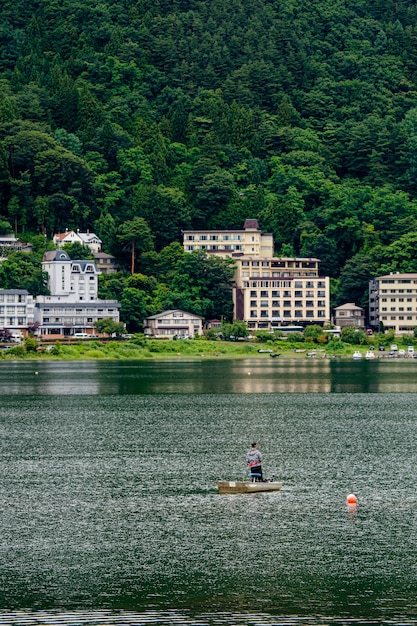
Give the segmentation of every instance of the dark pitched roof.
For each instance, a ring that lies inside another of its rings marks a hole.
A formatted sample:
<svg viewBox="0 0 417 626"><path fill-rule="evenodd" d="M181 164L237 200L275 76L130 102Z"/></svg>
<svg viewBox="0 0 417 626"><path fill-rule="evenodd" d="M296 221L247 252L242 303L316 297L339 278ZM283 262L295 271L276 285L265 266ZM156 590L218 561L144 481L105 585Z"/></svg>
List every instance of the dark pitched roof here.
<svg viewBox="0 0 417 626"><path fill-rule="evenodd" d="M260 230L258 220L256 219L246 219L244 225L244 229L253 229Z"/></svg>

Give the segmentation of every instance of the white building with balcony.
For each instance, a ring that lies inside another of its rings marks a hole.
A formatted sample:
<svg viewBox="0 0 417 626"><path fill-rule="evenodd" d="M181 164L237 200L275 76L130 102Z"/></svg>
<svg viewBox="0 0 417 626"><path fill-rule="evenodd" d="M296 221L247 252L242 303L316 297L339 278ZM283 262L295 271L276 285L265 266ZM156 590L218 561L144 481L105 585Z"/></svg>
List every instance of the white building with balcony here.
<svg viewBox="0 0 417 626"><path fill-rule="evenodd" d="M34 307L35 305L33 296L29 294L27 290L19 289L0 289L0 328L8 329L13 335L20 336L27 336L29 327L34 324Z"/></svg>
<svg viewBox="0 0 417 626"><path fill-rule="evenodd" d="M94 253L98 253L101 251L102 241L95 233L90 233L88 230L84 233L79 231L67 230L63 233L58 233L53 235L53 242L57 247L62 248L66 244L71 244L78 243L87 247Z"/></svg>
<svg viewBox="0 0 417 626"><path fill-rule="evenodd" d="M71 260L68 254L62 250L56 250L45 253L42 264L43 268L48 274L48 287L51 295L37 296L35 307L35 321L40 323L39 332L42 338L51 337L55 339L68 337L77 332L83 332L89 334L95 334L94 322L103 319L111 319L115 322L119 322L119 314L120 304L115 300L98 300L98 271L94 261L88 260Z"/></svg>

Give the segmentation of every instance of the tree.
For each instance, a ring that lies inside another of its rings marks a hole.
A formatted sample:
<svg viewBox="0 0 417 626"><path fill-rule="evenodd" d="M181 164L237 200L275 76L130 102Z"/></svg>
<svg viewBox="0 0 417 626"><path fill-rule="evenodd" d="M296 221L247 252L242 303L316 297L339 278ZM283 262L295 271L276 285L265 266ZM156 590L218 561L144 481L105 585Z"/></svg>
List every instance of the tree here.
<svg viewBox="0 0 417 626"><path fill-rule="evenodd" d="M136 217L132 220L126 221L119 227L117 236L118 240L127 245L128 245L131 251L131 274L133 275L135 271L135 252L137 251L141 253L149 251L153 249L153 236L147 223L142 217Z"/></svg>
<svg viewBox="0 0 417 626"><path fill-rule="evenodd" d="M323 334L323 329L321 326L312 324L314 325L308 325L304 330L304 340L317 342L318 338Z"/></svg>
<svg viewBox="0 0 417 626"><path fill-rule="evenodd" d="M362 344L366 344L367 337L364 331L357 329L353 327L343 327L341 331L341 338L342 342L358 345Z"/></svg>
<svg viewBox="0 0 417 626"><path fill-rule="evenodd" d="M143 320L148 314L149 307L148 304L148 298L146 292L135 288L131 287L124 289L121 300L120 316L126 324L129 331L136 332L143 330Z"/></svg>
<svg viewBox="0 0 417 626"><path fill-rule="evenodd" d="M341 270L338 293L334 297L338 305L348 302L353 302L359 306L368 307L368 298L369 282L375 274L375 267L370 256L360 253L349 260Z"/></svg>
<svg viewBox="0 0 417 626"><path fill-rule="evenodd" d="M125 331L125 325L121 322L118 323L111 319L101 319L94 322L94 326L98 332L110 335L114 334L118 336L123 334Z"/></svg>
<svg viewBox="0 0 417 626"><path fill-rule="evenodd" d="M94 255L89 247L78 242L68 243L63 246L63 250L65 250L68 254L71 259L84 260L90 259L94 259Z"/></svg>
<svg viewBox="0 0 417 626"><path fill-rule="evenodd" d="M232 318L233 305L232 300L232 280L234 272L234 264L232 260L207 255L204 250L185 254L179 261L169 283L170 290L168 297L171 306L168 308L181 308L197 314L208 319Z"/></svg>
<svg viewBox="0 0 417 626"><path fill-rule="evenodd" d="M223 322L221 326L221 332L224 338L228 340L239 338L243 338L248 337L249 333L246 322L240 320L236 320L231 323L227 322Z"/></svg>
<svg viewBox="0 0 417 626"><path fill-rule="evenodd" d="M47 273L42 271L41 262L22 252L15 252L10 254L6 260L0 266L0 283L3 289L25 289L33 296L48 294L47 283L48 277Z"/></svg>

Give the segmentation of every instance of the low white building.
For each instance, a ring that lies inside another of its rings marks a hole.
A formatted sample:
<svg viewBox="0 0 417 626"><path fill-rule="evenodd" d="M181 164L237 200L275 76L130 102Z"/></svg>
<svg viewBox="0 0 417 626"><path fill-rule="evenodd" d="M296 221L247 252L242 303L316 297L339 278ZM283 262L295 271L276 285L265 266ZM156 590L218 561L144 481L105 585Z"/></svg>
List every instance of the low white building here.
<svg viewBox="0 0 417 626"><path fill-rule="evenodd" d="M29 294L27 290L19 289L0 289L0 328L7 328L13 335L26 336L28 327L34 324L34 300L33 296Z"/></svg>
<svg viewBox="0 0 417 626"><path fill-rule="evenodd" d="M76 231L72 230L68 230L64 233L58 233L53 236L53 242L57 247L62 248L66 244L71 244L78 243L87 247L94 253L97 253L101 251L102 241L95 233L90 233L87 229L87 232L83 233L78 230Z"/></svg>
<svg viewBox="0 0 417 626"><path fill-rule="evenodd" d="M169 310L158 314L144 318L144 334L150 337L165 339L182 338L191 338L197 335L201 335L203 330L203 318L195 314L179 310Z"/></svg>
<svg viewBox="0 0 417 626"><path fill-rule="evenodd" d="M119 312L120 304L114 300L97 300L94 302L75 302L59 296L38 296L36 299L35 312L35 319L40 325L38 331L42 339L46 339L51 338L55 339L72 337L75 333L85 333L91 335L96 335L96 331L94 325L95 322L103 319L111 319L116 322L119 322Z"/></svg>

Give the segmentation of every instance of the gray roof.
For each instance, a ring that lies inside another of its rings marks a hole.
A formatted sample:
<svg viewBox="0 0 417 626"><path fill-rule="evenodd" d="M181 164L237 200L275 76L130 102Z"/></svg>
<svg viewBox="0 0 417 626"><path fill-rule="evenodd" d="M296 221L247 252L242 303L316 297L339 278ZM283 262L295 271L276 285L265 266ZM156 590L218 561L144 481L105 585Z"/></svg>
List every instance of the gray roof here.
<svg viewBox="0 0 417 626"><path fill-rule="evenodd" d="M346 303L335 308L335 310L359 310L364 311L364 309L363 308L358 306L354 303Z"/></svg>
<svg viewBox="0 0 417 626"><path fill-rule="evenodd" d="M48 251L44 253L43 260L43 262L62 261L69 261L71 260L67 252L61 249L58 250Z"/></svg>

